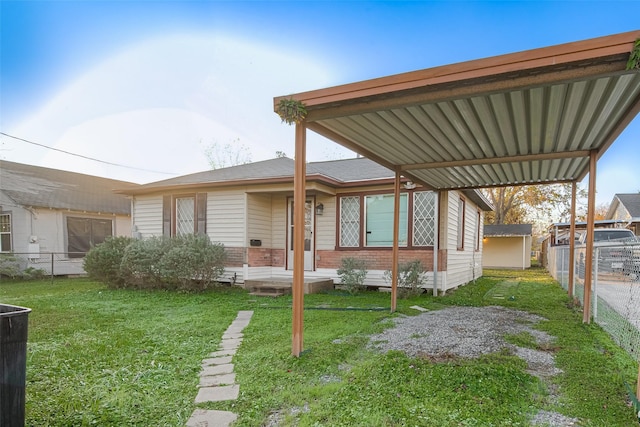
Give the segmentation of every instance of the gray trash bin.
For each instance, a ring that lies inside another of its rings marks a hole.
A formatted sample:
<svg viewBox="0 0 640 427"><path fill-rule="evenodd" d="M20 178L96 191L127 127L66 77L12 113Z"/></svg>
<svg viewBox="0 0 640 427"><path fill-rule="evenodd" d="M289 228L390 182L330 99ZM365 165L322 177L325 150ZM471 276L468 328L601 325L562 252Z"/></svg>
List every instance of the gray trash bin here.
<svg viewBox="0 0 640 427"><path fill-rule="evenodd" d="M32 309L10 305L0 304L0 427L25 426L25 397L26 375L26 357L28 326L28 314Z"/></svg>

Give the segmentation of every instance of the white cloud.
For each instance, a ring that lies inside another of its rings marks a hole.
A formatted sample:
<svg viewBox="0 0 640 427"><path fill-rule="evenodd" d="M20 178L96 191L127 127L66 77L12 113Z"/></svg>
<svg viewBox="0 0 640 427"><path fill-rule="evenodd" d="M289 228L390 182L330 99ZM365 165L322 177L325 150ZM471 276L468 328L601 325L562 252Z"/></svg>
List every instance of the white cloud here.
<svg viewBox="0 0 640 427"><path fill-rule="evenodd" d="M60 92L37 112L7 132L32 141L107 161L146 169L174 171L180 174L195 172L208 168L202 148L212 143L227 144L237 140L250 149L254 161L274 157L276 151L283 151L292 157L294 153L294 130L283 123L273 111L273 97L332 85L331 69L298 53L281 51L268 46L210 34L181 35L149 40L131 47L97 65ZM167 178L167 175L149 174L100 164L3 138L1 157L7 160L27 163L141 182ZM307 154L308 161L348 153L345 149L310 133Z"/></svg>

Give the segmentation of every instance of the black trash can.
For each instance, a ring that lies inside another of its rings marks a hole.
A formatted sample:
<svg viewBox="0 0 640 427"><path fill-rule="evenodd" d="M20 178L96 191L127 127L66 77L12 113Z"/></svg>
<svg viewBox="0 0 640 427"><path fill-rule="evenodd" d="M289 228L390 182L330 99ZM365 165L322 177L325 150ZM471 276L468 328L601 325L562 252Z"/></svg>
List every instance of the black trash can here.
<svg viewBox="0 0 640 427"><path fill-rule="evenodd" d="M25 426L25 397L26 375L26 357L28 326L28 314L32 309L10 305L0 304L0 426L4 427Z"/></svg>

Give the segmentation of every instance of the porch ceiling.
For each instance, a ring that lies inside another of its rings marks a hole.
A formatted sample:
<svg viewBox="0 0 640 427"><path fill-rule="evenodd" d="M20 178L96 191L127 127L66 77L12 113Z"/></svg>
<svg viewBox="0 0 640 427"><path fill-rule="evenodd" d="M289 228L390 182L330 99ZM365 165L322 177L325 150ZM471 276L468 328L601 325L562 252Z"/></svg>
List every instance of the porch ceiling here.
<svg viewBox="0 0 640 427"><path fill-rule="evenodd" d="M600 158L640 110L640 70L625 70L635 40L640 39L639 30L626 33L417 71L339 86L274 98L274 110L280 100L291 98L304 102L307 109L306 127L415 181L437 190L579 181L588 173L590 151Z"/></svg>

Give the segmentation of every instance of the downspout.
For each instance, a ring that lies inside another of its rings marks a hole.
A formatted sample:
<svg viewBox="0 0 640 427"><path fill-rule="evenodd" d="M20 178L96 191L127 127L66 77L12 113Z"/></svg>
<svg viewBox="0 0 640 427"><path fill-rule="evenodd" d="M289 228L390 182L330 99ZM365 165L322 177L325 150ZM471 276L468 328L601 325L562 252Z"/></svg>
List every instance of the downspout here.
<svg viewBox="0 0 640 427"><path fill-rule="evenodd" d="M434 211L435 215L434 216L434 242L433 265L433 295L434 297L438 295L438 287L437 283L438 275L438 263L439 241L439 198L440 194L439 191L434 192L435 196Z"/></svg>

